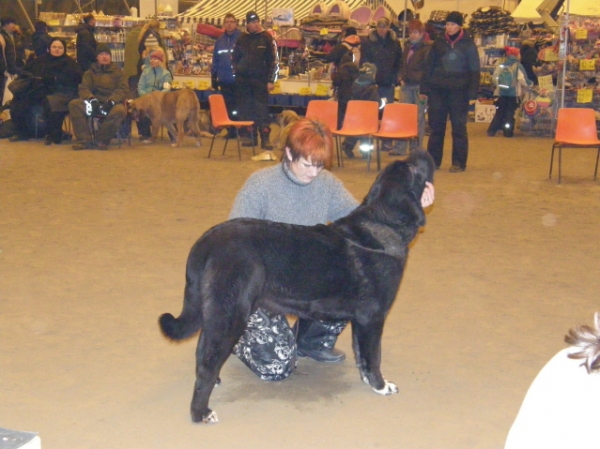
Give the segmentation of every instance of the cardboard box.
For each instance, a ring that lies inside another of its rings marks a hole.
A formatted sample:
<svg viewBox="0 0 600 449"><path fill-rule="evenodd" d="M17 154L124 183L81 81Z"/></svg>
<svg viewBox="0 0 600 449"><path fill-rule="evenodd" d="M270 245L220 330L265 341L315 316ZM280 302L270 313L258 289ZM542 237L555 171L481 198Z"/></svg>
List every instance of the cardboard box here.
<svg viewBox="0 0 600 449"><path fill-rule="evenodd" d="M475 108L475 122L490 123L492 120L496 112L496 105L490 105L486 104L476 103Z"/></svg>

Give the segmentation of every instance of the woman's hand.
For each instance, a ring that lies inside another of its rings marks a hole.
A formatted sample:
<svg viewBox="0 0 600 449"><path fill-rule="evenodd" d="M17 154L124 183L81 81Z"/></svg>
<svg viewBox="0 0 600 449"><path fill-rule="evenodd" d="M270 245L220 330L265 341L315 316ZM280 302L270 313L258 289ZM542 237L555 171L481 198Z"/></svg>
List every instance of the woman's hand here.
<svg viewBox="0 0 600 449"><path fill-rule="evenodd" d="M424 209L432 204L433 204L435 197L435 190L433 184L429 182L426 182L426 185L421 198L421 204Z"/></svg>

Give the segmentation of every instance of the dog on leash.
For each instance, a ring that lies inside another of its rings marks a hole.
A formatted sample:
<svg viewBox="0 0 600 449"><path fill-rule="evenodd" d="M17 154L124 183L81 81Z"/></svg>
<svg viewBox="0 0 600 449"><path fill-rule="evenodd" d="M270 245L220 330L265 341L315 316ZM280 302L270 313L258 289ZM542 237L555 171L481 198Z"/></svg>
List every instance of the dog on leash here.
<svg viewBox="0 0 600 449"><path fill-rule="evenodd" d="M399 392L396 385L384 379L380 371L382 334L386 316L396 297L409 251L409 245L425 221L421 198L427 181L432 182L435 168L431 156L425 151L414 151L407 159L390 164L378 176L364 200L351 214L328 225L300 226L255 219L233 219L216 226L206 232L192 247L187 260L183 309L178 319L166 312L158 319L163 334L171 340L186 339L201 330L196 353L196 379L191 406L193 422L218 423L217 414L208 407L210 395L219 378L220 371L245 329L250 315L259 307L273 313L288 314L315 320L348 320L352 323L353 350L361 378L378 394L389 395Z"/></svg>
<svg viewBox="0 0 600 449"><path fill-rule="evenodd" d="M279 150L283 150L286 144L287 137L292 126L296 122L300 119L299 115L293 110L283 110L277 117L277 123L279 127L280 131L277 140L275 148Z"/></svg>
<svg viewBox="0 0 600 449"><path fill-rule="evenodd" d="M185 133L185 125L196 138L197 146L201 146L201 132L198 125L200 110L200 103L194 91L188 88L167 92L157 91L147 94L133 100L129 103L129 107L131 115L136 121L144 115L151 119L152 141L156 140L160 129L163 124L173 136L176 136L176 142L171 144L174 147L180 147L183 141ZM176 123L177 129L174 128Z"/></svg>

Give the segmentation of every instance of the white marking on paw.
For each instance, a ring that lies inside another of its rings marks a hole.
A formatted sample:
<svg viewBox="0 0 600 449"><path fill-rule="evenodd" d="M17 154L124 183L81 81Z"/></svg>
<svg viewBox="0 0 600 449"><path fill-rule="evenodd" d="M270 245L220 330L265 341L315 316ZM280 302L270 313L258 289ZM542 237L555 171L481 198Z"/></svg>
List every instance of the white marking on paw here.
<svg viewBox="0 0 600 449"><path fill-rule="evenodd" d="M171 147L176 147L179 145L177 143L173 143L172 142Z"/></svg>
<svg viewBox="0 0 600 449"><path fill-rule="evenodd" d="M368 378L365 373L361 371L360 374L362 381L368 385L369 385L369 381Z"/></svg>
<svg viewBox="0 0 600 449"><path fill-rule="evenodd" d="M373 389L377 394L384 395L389 395L398 393L398 388L395 384L391 382L385 381L385 386L381 390Z"/></svg>
<svg viewBox="0 0 600 449"><path fill-rule="evenodd" d="M215 424L219 422L217 415L215 411L211 411L211 413L203 419L203 423L208 424Z"/></svg>

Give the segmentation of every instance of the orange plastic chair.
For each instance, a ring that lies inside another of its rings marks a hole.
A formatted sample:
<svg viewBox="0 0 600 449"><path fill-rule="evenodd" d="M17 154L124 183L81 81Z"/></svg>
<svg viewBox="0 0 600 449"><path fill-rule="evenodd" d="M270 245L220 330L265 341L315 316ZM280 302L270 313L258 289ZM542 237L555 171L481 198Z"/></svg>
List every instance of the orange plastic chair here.
<svg viewBox="0 0 600 449"><path fill-rule="evenodd" d="M338 101L320 100L311 100L308 104L305 116L307 118L313 118L318 119L327 125L332 132L337 131L338 113ZM336 145L336 151L338 167L341 165L339 146Z"/></svg>
<svg viewBox="0 0 600 449"><path fill-rule="evenodd" d="M250 127L252 141L254 144L253 128L254 122L252 121L234 121L229 118L223 95L217 94L213 94L208 97L211 117L213 127L219 130L228 127L234 127L236 131L238 150L238 156L241 161L241 149L239 132L239 128L244 127ZM217 134L214 134L208 154L208 158L210 158L213 146ZM227 135L222 153L224 156L229 138ZM253 143L252 150L255 155L255 147Z"/></svg>
<svg viewBox="0 0 600 449"><path fill-rule="evenodd" d="M369 137L369 147L372 143L372 136L379 130L379 106L378 102L361 100L349 100L342 128L332 133L337 137L337 146L340 148L339 137ZM370 171L371 153L369 149L367 160L367 170ZM340 151L341 161L341 165L343 168L343 155Z"/></svg>
<svg viewBox="0 0 600 449"><path fill-rule="evenodd" d="M592 147L597 148L597 155L594 176L595 181L597 178L598 164L600 157L600 141L597 135L596 122L594 110L589 108L561 108L558 112L557 125L555 139L552 149L549 176L550 180L552 176L555 147L558 148L558 183L561 184L561 173L562 151L562 147L575 147L579 148Z"/></svg>
<svg viewBox="0 0 600 449"><path fill-rule="evenodd" d="M377 164L377 169L381 170L380 153L381 139L408 140L408 142L418 138L418 106L414 104L398 103L391 103L385 105L381 122L380 127L377 133L373 135L377 142L376 148Z"/></svg>

